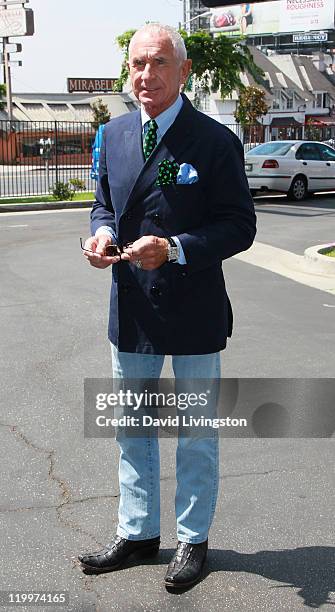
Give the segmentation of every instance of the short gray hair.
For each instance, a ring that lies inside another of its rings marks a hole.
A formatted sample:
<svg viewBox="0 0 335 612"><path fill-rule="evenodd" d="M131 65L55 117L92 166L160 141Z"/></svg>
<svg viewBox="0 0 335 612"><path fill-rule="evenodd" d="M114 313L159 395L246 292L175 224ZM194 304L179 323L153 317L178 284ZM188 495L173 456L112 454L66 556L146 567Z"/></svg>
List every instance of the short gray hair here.
<svg viewBox="0 0 335 612"><path fill-rule="evenodd" d="M176 58L181 62L187 59L187 53L184 41L181 35L172 27L168 25L163 25L157 22L155 22L146 24L137 30L134 34L130 41L129 48L129 54L130 56L132 44L137 35L143 32L151 33L164 34L170 39L173 46Z"/></svg>

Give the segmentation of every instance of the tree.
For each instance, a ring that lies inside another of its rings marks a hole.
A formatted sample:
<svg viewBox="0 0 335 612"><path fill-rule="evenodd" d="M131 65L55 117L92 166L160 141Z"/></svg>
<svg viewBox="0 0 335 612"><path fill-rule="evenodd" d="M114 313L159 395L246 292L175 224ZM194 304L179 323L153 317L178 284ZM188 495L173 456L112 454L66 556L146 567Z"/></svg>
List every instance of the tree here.
<svg viewBox="0 0 335 612"><path fill-rule="evenodd" d="M5 106L5 103L3 99L6 95L6 85L4 84L0 84L0 110L4 110Z"/></svg>
<svg viewBox="0 0 335 612"><path fill-rule="evenodd" d="M250 124L256 124L258 118L267 114L269 107L265 101L265 92L259 88L253 86L249 86L242 89L239 94L238 104L234 114L237 121L243 126Z"/></svg>
<svg viewBox="0 0 335 612"><path fill-rule="evenodd" d="M322 129L320 123L318 126L312 118L309 118L306 123L305 134L305 138L309 140L322 140Z"/></svg>
<svg viewBox="0 0 335 612"><path fill-rule="evenodd" d="M196 88L201 90L206 93L220 91L221 98L223 99L231 95L234 90L241 90L245 87L240 78L241 73L248 71L253 76L256 81L260 81L263 76L263 72L254 62L253 57L249 49L242 39L231 39L224 35L220 35L214 38L207 31L199 31L189 35L182 30L181 35L183 36L189 59L192 59L192 74L194 82Z"/></svg>
<svg viewBox="0 0 335 612"><path fill-rule="evenodd" d="M230 95L234 89L242 89L244 86L240 78L240 73L248 70L257 82L262 78L263 73L254 62L252 54L242 39L231 39L223 34L214 38L208 32L200 31L189 35L184 31L179 32L183 37L189 58L192 59L192 71L185 89L190 90L190 83L194 84L196 90L208 93L212 91L220 91L222 99ZM124 55L120 76L114 88L120 90L128 78L127 61L130 40L136 30L129 30L118 36L116 40Z"/></svg>
<svg viewBox="0 0 335 612"><path fill-rule="evenodd" d="M110 113L107 105L103 103L102 99L100 97L96 102L92 103L93 117L92 126L93 124L94 129L98 129L99 125L107 123L110 119Z"/></svg>
<svg viewBox="0 0 335 612"><path fill-rule="evenodd" d="M115 83L113 88L116 93L122 91L124 85L127 81L129 76L129 72L127 67L127 63L129 55L129 45L130 41L136 30L128 30L116 38L116 41L120 48L123 53L124 57L121 67L121 71L120 76Z"/></svg>

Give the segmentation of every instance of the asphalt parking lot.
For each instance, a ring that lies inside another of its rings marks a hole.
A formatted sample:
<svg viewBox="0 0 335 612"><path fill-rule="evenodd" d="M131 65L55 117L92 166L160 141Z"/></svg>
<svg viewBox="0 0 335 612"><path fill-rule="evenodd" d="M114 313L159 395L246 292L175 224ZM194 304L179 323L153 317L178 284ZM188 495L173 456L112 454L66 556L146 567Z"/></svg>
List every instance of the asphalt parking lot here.
<svg viewBox="0 0 335 612"><path fill-rule="evenodd" d="M83 436L83 378L110 376L109 348L106 338L110 272L90 269L80 253L79 237L88 235L88 210L0 215L0 236L2 261L1 322L1 398L2 496L0 508L1 536L1 589L9 591L68 591L70 600L64 609L56 605L45 609L83 612L193 610L236 610L286 612L310 609L333 610L335 599L333 527L334 501L334 432L325 437L222 439L220 492L215 519L210 535L210 549L205 577L195 588L176 594L166 592L162 579L176 544L174 506L176 440L161 439L162 543L158 558L138 567L132 562L121 571L99 576L84 575L75 559L80 551L99 549L114 534L117 517L118 495L117 472L118 453L114 439L88 439ZM294 379L333 378L334 316L335 296L235 258L224 263L225 276L234 311L234 334L222 359L223 378L273 378ZM334 241L335 194L329 194L294 205L282 197L255 198L258 219L257 241L300 255L308 245ZM171 366L168 359L162 375L171 376ZM35 606L22 606L20 610L42 610Z"/></svg>

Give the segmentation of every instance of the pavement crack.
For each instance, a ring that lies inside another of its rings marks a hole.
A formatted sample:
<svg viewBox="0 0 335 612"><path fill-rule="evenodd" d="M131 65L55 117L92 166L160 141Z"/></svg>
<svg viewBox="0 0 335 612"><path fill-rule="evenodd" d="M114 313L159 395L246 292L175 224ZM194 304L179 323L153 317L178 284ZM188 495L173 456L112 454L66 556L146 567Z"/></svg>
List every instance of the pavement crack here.
<svg viewBox="0 0 335 612"><path fill-rule="evenodd" d="M64 506L66 504L63 502L61 504L30 506L11 508L0 507L0 513L12 513L26 511L34 510L57 509ZM69 499L66 503L69 506L83 503L89 501L98 501L104 499L114 499L119 497L119 494L113 495L103 494L105 495L99 495L76 499Z"/></svg>
<svg viewBox="0 0 335 612"><path fill-rule="evenodd" d="M83 590L89 593L94 593L95 596L97 601L96 604L95 612L102 612L101 604L102 598L99 592L94 587L94 577L92 576L84 576L82 577L83 583Z"/></svg>
<svg viewBox="0 0 335 612"><path fill-rule="evenodd" d="M224 474L222 477L223 479L228 478L237 478L245 476L254 475L268 475L274 473L292 472L296 470L275 469L271 469L271 470L256 472L243 472L235 474Z"/></svg>
<svg viewBox="0 0 335 612"><path fill-rule="evenodd" d="M65 506L71 505L77 503L81 503L86 500L81 498L76 500L72 500L70 488L64 479L63 479L55 473L55 449L49 450L40 447L30 440L22 431L18 430L17 426L12 424L0 422L0 426L8 427L11 432L22 442L29 448L36 452L41 453L45 456L49 464L47 475L48 475L48 479L56 483L60 491L61 502L50 506L50 509L55 509L57 518L62 525L93 540L98 546L103 546L100 542L96 540L95 536L84 529L76 522L68 518L64 517L62 511ZM42 506L32 507L22 509L18 508L7 511L12 512L43 508ZM92 495L89 499L95 499ZM97 495L97 499L101 498Z"/></svg>

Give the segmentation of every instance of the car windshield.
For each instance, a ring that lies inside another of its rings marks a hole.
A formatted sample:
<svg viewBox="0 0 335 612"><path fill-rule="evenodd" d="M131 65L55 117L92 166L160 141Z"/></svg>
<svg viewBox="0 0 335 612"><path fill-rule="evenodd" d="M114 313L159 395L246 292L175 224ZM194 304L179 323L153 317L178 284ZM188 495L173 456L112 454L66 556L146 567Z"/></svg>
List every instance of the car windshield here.
<svg viewBox="0 0 335 612"><path fill-rule="evenodd" d="M248 155L275 155L279 156L284 155L290 150L294 143L290 142L291 143L283 142L268 142L270 143L265 143L257 146L252 149L248 152Z"/></svg>

